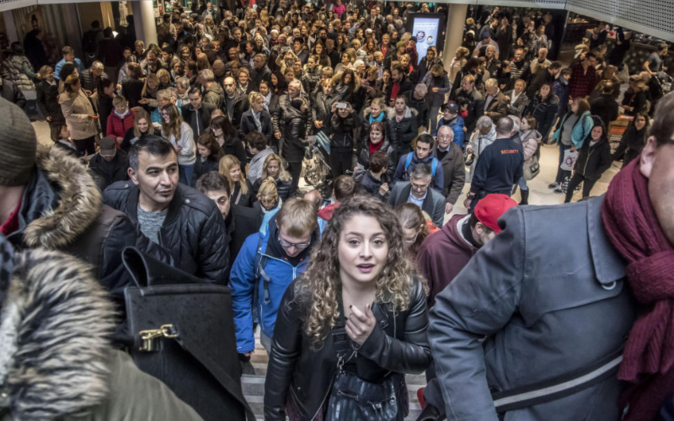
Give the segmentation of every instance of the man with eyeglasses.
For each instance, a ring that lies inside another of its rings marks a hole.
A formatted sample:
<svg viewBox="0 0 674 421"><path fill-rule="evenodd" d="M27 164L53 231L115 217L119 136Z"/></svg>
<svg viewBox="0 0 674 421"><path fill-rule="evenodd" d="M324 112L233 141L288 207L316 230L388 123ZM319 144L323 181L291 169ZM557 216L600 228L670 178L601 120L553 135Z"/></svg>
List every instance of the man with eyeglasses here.
<svg viewBox="0 0 674 421"><path fill-rule="evenodd" d="M294 279L306 270L312 246L318 242L319 236L316 206L311 202L299 199L289 199L269 222L269 226L264 234L258 232L248 237L244 243L233 265L230 277L230 285L232 293L237 345L237 351L247 357L253 354L255 347L254 322L259 323L261 330L260 341L265 349L270 352L275 323L279 306L286 289Z"/></svg>
<svg viewBox="0 0 674 421"><path fill-rule="evenodd" d="M401 156L398 163L396 170L393 176L393 181L396 182L406 181L410 179L410 174L416 166L421 164L428 165L431 169L432 180L431 187L441 192L444 186L444 178L443 169L438 160L432 152L434 141L433 136L426 134L422 134L417 138L416 150Z"/></svg>
<svg viewBox="0 0 674 421"><path fill-rule="evenodd" d="M406 203L414 203L423 211L429 214L434 224L438 227L442 227L444 218L445 204L445 199L441 193L430 187L432 179L432 175L431 168L425 164L420 164L415 166L411 173L409 182L397 182L390 194L388 199L388 203L392 208L396 208Z"/></svg>
<svg viewBox="0 0 674 421"><path fill-rule="evenodd" d="M448 125L442 125L438 131L437 136L437 144L433 150L433 155L438 159L443 170L444 177L442 194L446 198L445 211L446 214L451 213L457 200L460 195L465 184L465 161L460 147L454 142L455 136L453 129Z"/></svg>

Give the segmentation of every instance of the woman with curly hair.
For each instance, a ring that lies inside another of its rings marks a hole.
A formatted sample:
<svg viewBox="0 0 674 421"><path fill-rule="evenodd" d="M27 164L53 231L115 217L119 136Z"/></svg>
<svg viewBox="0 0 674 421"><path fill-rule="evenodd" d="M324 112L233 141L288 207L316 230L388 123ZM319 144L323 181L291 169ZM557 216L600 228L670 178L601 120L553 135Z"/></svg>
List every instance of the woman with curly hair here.
<svg viewBox="0 0 674 421"><path fill-rule="evenodd" d="M402 227L396 215L380 201L370 196L357 195L340 204L322 235L321 241L312 252L306 272L290 285L279 308L268 369L264 403L266 420L305 420L320 418L327 421L342 419L374 419L375 412L379 420L399 420L404 419L408 400L404 375L421 373L428 367L431 357L426 331L428 325L425 284L406 258ZM362 404L355 398L368 395L368 404ZM346 407L349 413L338 413Z"/></svg>

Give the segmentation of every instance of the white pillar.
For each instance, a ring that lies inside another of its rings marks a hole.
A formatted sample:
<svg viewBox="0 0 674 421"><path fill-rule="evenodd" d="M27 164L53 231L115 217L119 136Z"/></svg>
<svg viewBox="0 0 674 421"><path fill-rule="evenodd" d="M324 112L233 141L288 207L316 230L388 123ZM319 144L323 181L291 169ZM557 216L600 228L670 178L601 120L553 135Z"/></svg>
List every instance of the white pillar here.
<svg viewBox="0 0 674 421"><path fill-rule="evenodd" d="M456 49L461 46L463 39L465 21L468 9L468 5L464 4L450 4L449 13L445 38L445 43L443 51L443 62L447 67L455 55Z"/></svg>
<svg viewBox="0 0 674 421"><path fill-rule="evenodd" d="M13 42L19 42L16 26L13 17L13 13L11 10L7 10L2 13L6 31L6 35L8 40L10 44Z"/></svg>
<svg viewBox="0 0 674 421"><path fill-rule="evenodd" d="M130 1L133 13L137 39L144 41L146 47L151 43L157 44L157 34L153 6L151 0L143 0L139 1Z"/></svg>

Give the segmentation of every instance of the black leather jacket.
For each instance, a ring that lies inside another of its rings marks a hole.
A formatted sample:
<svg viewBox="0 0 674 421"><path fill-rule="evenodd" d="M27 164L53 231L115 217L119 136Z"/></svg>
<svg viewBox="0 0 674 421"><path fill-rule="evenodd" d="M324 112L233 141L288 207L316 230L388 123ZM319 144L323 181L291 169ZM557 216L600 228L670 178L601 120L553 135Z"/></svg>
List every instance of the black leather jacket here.
<svg viewBox="0 0 674 421"><path fill-rule="evenodd" d="M286 405L289 400L303 420L312 420L327 401L332 382L337 372L337 359L333 347L332 336L328 335L320 350L312 352L310 340L304 332L302 320L306 319L306 313L295 299L298 282L294 281L288 288L281 304L277 318L265 387L264 413L266 421L286 420ZM390 374L395 377L394 384L404 384L404 374L419 374L427 368L431 360L429 344L427 336L428 320L426 296L420 281L414 283L408 309L394 316L387 304L375 303L372 310L377 320L376 326L366 341L359 349L356 364L359 377L371 382L381 381ZM402 405L408 400L399 397L398 402ZM407 393L406 388L401 388L398 393Z"/></svg>
<svg viewBox="0 0 674 421"><path fill-rule="evenodd" d="M222 216L214 202L193 188L178 184L159 235L159 244L169 250L175 262L175 266L208 282L225 285L227 281L226 277L229 261L228 239ZM104 193L104 203L122 212L138 225L137 213L139 197L139 188L130 181L120 181L109 186Z"/></svg>

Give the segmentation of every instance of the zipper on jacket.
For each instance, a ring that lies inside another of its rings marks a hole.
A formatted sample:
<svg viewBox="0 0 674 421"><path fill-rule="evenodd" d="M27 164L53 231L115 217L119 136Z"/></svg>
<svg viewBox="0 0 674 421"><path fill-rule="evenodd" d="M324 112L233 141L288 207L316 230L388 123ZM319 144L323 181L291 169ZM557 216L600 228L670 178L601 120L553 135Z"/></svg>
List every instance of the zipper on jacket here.
<svg viewBox="0 0 674 421"><path fill-rule="evenodd" d="M584 166L583 176L585 177L587 166L591 157L591 156L594 151L593 150L592 151L593 147L590 147L590 150Z"/></svg>
<svg viewBox="0 0 674 421"><path fill-rule="evenodd" d="M319 413L321 412L321 410L327 399L333 386L335 378L336 378L337 372L335 372L332 377L330 384L330 387L326 393L317 411L310 420L310 421L314 421Z"/></svg>

